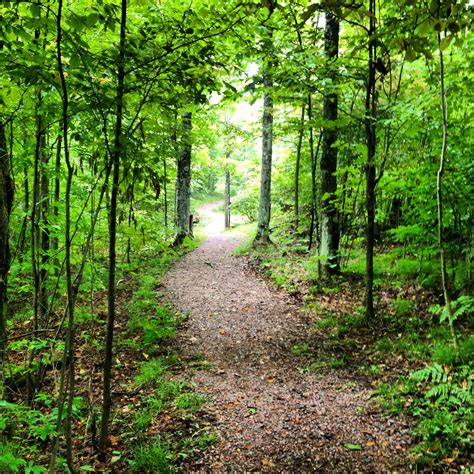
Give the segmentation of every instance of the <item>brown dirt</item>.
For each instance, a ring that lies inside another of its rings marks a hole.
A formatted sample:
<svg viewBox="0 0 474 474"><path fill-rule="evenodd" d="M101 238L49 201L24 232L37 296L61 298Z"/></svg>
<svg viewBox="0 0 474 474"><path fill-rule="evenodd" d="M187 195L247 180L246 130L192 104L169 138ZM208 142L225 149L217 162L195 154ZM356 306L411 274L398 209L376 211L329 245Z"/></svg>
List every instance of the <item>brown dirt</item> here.
<svg viewBox="0 0 474 474"><path fill-rule="evenodd" d="M288 295L276 291L249 269L247 259L232 256L232 251L239 242L237 234L218 232L224 218L212 212L219 204L215 203L200 209L210 222L204 229L208 237L201 247L186 256L172 268L163 281L167 296L178 309L189 312L190 317L179 336L179 342L186 357L201 356L210 362L210 369L187 373L198 390L209 398L208 411L214 420L212 429L218 436L218 441L200 457L188 460L183 467L186 472L285 472L292 473L317 472L411 472L407 451L410 442L409 427L401 420L384 417L371 402L371 387L362 377L340 370L302 375L298 369L302 361L291 353L291 347L310 336L311 324ZM349 449L348 443L359 445L361 450Z"/></svg>

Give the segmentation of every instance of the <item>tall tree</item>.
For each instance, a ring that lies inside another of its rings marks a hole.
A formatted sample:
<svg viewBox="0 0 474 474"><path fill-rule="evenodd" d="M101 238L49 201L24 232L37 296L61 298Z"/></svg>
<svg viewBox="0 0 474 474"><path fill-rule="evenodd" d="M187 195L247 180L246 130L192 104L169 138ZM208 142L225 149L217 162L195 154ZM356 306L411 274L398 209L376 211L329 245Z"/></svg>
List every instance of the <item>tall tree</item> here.
<svg viewBox="0 0 474 474"><path fill-rule="evenodd" d="M295 169L294 173L295 177L294 190L294 222L295 230L298 231L299 221L299 207L300 179L301 157L303 139L304 133L305 109L306 104L301 105L301 115L299 125L298 138L296 152Z"/></svg>
<svg viewBox="0 0 474 474"><path fill-rule="evenodd" d="M126 30L127 24L127 0L121 0L121 7L120 36L117 76L116 107L116 118L112 159L112 183L109 216L109 267L107 300L108 304L108 311L103 373L103 393L101 426L99 444L101 450L105 450L108 443L109 423L112 403L111 388L113 343L116 308L115 296L116 292L116 255L117 221L117 205L119 189L121 159L123 152L123 132L122 128L125 90Z"/></svg>
<svg viewBox="0 0 474 474"><path fill-rule="evenodd" d="M376 149L376 120L377 104L376 81L376 46L377 42L376 33L376 0L369 0L369 11L368 50L368 75L366 83L365 110L365 130L367 150L367 158L365 167L366 177L366 210L367 214L366 235L366 292L365 296L366 316L370 319L374 318L373 291L374 270L373 265L375 233L375 221L376 199L375 191L376 183L376 165L375 161Z"/></svg>
<svg viewBox="0 0 474 474"><path fill-rule="evenodd" d="M190 232L190 205L191 183L191 164L192 146L191 142L192 120L192 113L189 111L183 111L182 116L182 134L181 149L178 156L177 165L176 198L176 219L177 233L173 246L181 245L185 238Z"/></svg>
<svg viewBox="0 0 474 474"><path fill-rule="evenodd" d="M335 274L338 270L339 228L337 209L334 202L337 185L336 171L337 167L337 152L336 142L338 137L336 121L338 117L338 95L334 89L336 76L335 63L338 57L339 41L339 19L329 10L325 15L325 21L324 45L328 71L327 76L332 80L330 90L325 93L324 98L323 112L324 124L322 139L322 152L320 164L321 178L321 194L322 198L321 211L321 239L319 251L319 255L325 258L323 268L326 274Z"/></svg>
<svg viewBox="0 0 474 474"><path fill-rule="evenodd" d="M0 397L3 397L3 367L5 354L6 340L7 298L7 278L10 266L9 228L14 192L13 180L11 175L10 156L8 152L5 127L4 121L0 121Z"/></svg>
<svg viewBox="0 0 474 474"><path fill-rule="evenodd" d="M265 25L265 36L263 40L263 48L264 54L262 70L264 90L263 105L262 132L262 148L261 171L260 194L257 234L255 238L255 242L268 243L270 239L271 197L272 158L273 146L273 69L274 64L272 51L273 49L273 25ZM272 14L275 7L273 2L268 2L267 8L270 12L266 21L270 20Z"/></svg>

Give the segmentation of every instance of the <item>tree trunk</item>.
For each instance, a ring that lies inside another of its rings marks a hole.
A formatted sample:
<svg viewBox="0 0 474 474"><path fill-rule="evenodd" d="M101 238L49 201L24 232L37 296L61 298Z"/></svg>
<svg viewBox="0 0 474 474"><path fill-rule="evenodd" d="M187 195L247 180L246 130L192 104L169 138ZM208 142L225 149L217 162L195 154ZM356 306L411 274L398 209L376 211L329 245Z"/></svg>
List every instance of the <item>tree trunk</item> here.
<svg viewBox="0 0 474 474"><path fill-rule="evenodd" d="M303 104L301 108L301 114L299 130L297 146L296 154L295 171L295 177L294 200L294 221L295 231L299 230L298 229L299 223L299 189L300 167L301 159L302 143L304 134L304 130L305 108L306 104Z"/></svg>
<svg viewBox="0 0 474 474"><path fill-rule="evenodd" d="M54 223L57 225L59 221L59 209L60 187L61 159L62 136L60 134L57 139L56 150L55 168L54 183L54 194L53 209ZM57 256L59 245L59 241L57 236L54 236L51 242L51 249L55 256L54 259L54 266L55 276L59 275L59 260Z"/></svg>
<svg viewBox="0 0 474 474"><path fill-rule="evenodd" d="M229 169L226 169L225 174L225 228L230 228L230 173Z"/></svg>
<svg viewBox="0 0 474 474"><path fill-rule="evenodd" d="M163 159L163 169L164 175L163 179L164 201L164 222L165 228L168 228L168 202L167 181L167 167L166 156L164 156Z"/></svg>
<svg viewBox="0 0 474 474"><path fill-rule="evenodd" d="M182 114L182 145L180 155L177 164L176 205L176 214L177 234L173 245L178 246L182 244L186 236L188 236L190 231L189 225L190 207L191 164L191 154L192 148L191 141L192 119L192 113L185 110Z"/></svg>
<svg viewBox="0 0 474 474"><path fill-rule="evenodd" d="M271 69L272 65L270 60L265 59L263 68L264 84L263 113L262 146L260 197L257 234L255 238L256 242L266 243L270 242L271 197L272 154L273 144L273 78ZM268 34L267 44L271 49L273 35L271 28Z"/></svg>
<svg viewBox="0 0 474 474"><path fill-rule="evenodd" d="M48 320L48 300L47 279L49 274L48 269L49 264L50 240L49 215L50 209L49 182L48 171L49 155L46 150L46 136L43 132L41 145L40 194L40 218L41 222L40 243L40 266L39 270L40 290L39 308L41 324L47 328Z"/></svg>
<svg viewBox="0 0 474 474"><path fill-rule="evenodd" d="M41 170L42 156L44 152L45 140L43 126L43 118L41 112L41 107L42 101L41 92L38 92L36 106L36 124L35 145L33 171L33 186L32 203L30 217L30 222L31 226L30 235L31 239L30 244L33 287L33 321L32 326L33 340L36 336L36 333L41 326L42 316L41 308L42 296L42 284L40 272L41 251L40 247L41 235L41 193ZM27 387L27 401L31 404L33 400L36 387L36 382L35 371L31 369L37 352L33 348L29 353L28 360ZM38 30L35 34L35 38L39 37Z"/></svg>
<svg viewBox="0 0 474 474"><path fill-rule="evenodd" d="M325 274L331 275L337 273L339 269L338 255L339 245L339 230L338 213L334 201L337 188L337 179L335 174L337 169L337 149L335 145L338 135L335 122L338 117L338 96L336 92L330 91L324 97L323 115L325 126L323 130L322 153L320 165L321 175L321 193L322 197L321 216L321 241L319 251L319 255L326 258L323 262L323 270ZM325 49L326 59L330 70L328 75L334 82L336 75L334 68L334 64L338 56L339 32L339 21L331 12L327 12L325 30Z"/></svg>
<svg viewBox="0 0 474 474"><path fill-rule="evenodd" d="M373 268L374 246L376 197L375 195L376 179L375 159L376 147L376 92L375 88L376 78L376 40L374 36L376 32L375 13L375 0L370 0L370 24L368 40L369 62L369 74L366 87L365 107L366 109L365 126L367 149L366 176L366 205L367 215L366 238L366 293L365 297L366 311L366 315L368 319L374 318L373 295L373 288L374 272Z"/></svg>
<svg viewBox="0 0 474 474"><path fill-rule="evenodd" d="M438 31L438 45L440 64L440 97L442 117L442 128L443 132L442 143L442 147L440 156L439 167L437 174L437 196L438 218L438 238L440 257L442 283L446 309L448 317L448 322L450 329L453 345L455 349L456 356L459 357L459 346L454 326L453 314L449 290L444 239L443 210L443 196L442 191L444 170L444 166L446 157L448 124L446 94L444 80L444 62L443 53L441 47L441 35Z"/></svg>
<svg viewBox="0 0 474 474"><path fill-rule="evenodd" d="M313 243L313 239L316 233L316 243L319 248L319 241L320 243L317 197L317 190L318 188L316 171L317 169L317 163L322 137L322 131L320 132L316 149L316 152L314 149L314 128L312 124L312 98L310 94L308 97L308 110L309 132L309 145L310 151L311 173L311 217L309 233L309 237L308 250L311 250ZM320 273L320 262L318 259L318 276Z"/></svg>
<svg viewBox="0 0 474 474"><path fill-rule="evenodd" d="M66 359L68 362L68 384L67 410L65 422L66 457L69 470L74 473L74 465L72 443L72 408L75 390L75 326L74 313L75 297L72 279L71 248L71 191L74 168L70 160L68 135L69 123L69 103L66 79L62 61L62 20L63 0L58 0L58 12L56 17L57 35L56 42L57 64L61 87L62 101L62 135L67 172L65 198L65 256L67 303L66 313L68 320L66 342L63 358L63 367L61 376L57 420L57 430L59 434L63 419L63 413L66 396ZM57 450L59 440L56 438L52 450L49 468L50 473L55 472L55 466Z"/></svg>
<svg viewBox="0 0 474 474"><path fill-rule="evenodd" d="M127 0L121 0L121 21L120 34L119 57L117 79L117 91L116 102L117 106L113 154L112 158L113 166L113 171L109 221L109 265L108 288L108 312L103 374L103 398L101 428L99 443L100 448L103 452L108 444L109 423L111 406L112 405L111 388L114 325L115 321L115 295L116 285L115 281L116 271L116 238L117 216L117 203L120 173L120 163L122 148L122 128L125 74L126 32L127 8Z"/></svg>
<svg viewBox="0 0 474 474"><path fill-rule="evenodd" d="M6 133L4 123L0 122L0 398L4 398L4 364L6 344L7 301L7 276L9 271L10 265L9 228L10 215L13 201L14 191L13 179L11 175L10 158L7 147Z"/></svg>
<svg viewBox="0 0 474 474"><path fill-rule="evenodd" d="M27 236L28 220L29 214L28 216L30 206L29 199L30 194L29 192L28 169L26 166L23 169L23 176L24 174L23 182L24 204L23 210L24 212L24 218L22 224L18 241L18 247L16 253L18 257L19 262L23 262L26 240Z"/></svg>

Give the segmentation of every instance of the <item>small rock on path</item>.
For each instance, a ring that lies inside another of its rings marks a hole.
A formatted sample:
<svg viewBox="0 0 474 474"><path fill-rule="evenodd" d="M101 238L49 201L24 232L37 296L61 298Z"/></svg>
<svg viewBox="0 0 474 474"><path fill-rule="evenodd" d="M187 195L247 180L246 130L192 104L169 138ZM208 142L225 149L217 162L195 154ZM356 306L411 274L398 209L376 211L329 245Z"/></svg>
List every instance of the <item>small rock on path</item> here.
<svg viewBox="0 0 474 474"><path fill-rule="evenodd" d="M163 282L167 296L177 309L189 312L190 316L177 342L187 356L200 355L210 362L210 368L188 374L197 391L207 395L214 421L211 431L218 435L218 442L207 450L203 456L188 460L184 466L185 472L280 472L289 473L322 472L410 472L407 450L410 443L409 428L401 421L385 417L370 405L371 390L367 383L344 371L335 371L303 375L298 371L298 358L291 354L290 347L308 337L310 323L285 294L278 292L246 269L246 259L232 256L232 251L240 242L234 233L220 233L224 218L213 212L220 203L205 205L200 211L208 222L205 231L208 238L198 249L187 255L170 270Z"/></svg>

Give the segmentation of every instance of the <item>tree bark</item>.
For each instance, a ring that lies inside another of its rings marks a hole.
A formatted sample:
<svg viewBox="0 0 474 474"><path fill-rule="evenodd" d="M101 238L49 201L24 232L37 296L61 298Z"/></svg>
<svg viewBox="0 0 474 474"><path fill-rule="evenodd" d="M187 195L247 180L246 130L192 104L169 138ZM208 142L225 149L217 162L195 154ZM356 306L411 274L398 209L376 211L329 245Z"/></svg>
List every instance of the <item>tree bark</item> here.
<svg viewBox="0 0 474 474"><path fill-rule="evenodd" d="M257 234L255 238L256 242L266 243L270 242L271 197L272 154L273 144L273 77L271 69L272 65L270 60L265 59L263 68L264 84L263 113L262 144L261 179ZM268 49L272 47L272 30L270 29L266 42Z"/></svg>
<svg viewBox="0 0 474 474"><path fill-rule="evenodd" d="M229 169L226 169L225 174L225 228L230 228L230 173Z"/></svg>
<svg viewBox="0 0 474 474"><path fill-rule="evenodd" d="M365 126L367 150L366 175L366 205L367 215L366 238L366 293L365 297L366 311L366 315L368 319L374 318L373 295L373 288L374 272L373 267L375 223L376 195L375 197L376 177L375 157L376 149L376 92L375 88L376 80L376 40L374 36L376 32L375 13L375 0L370 0L370 14L371 12L368 42L369 62L368 60L369 73L366 87L365 110L366 108L365 121Z"/></svg>
<svg viewBox="0 0 474 474"><path fill-rule="evenodd" d="M319 248L320 241L318 211L318 198L317 194L318 189L317 174L316 174L319 151L322 139L322 131L320 132L316 149L314 151L314 128L312 124L313 109L312 104L312 99L311 94L308 97L308 111L309 133L310 163L311 161L311 217L309 233L308 251L312 249L313 245L313 238L316 237L316 243ZM320 273L320 262L318 259L318 276Z"/></svg>
<svg viewBox="0 0 474 474"><path fill-rule="evenodd" d="M336 92L330 90L324 97L323 115L325 126L323 130L322 147L322 154L320 163L322 204L321 209L321 241L319 251L319 255L326 258L323 262L323 272L328 275L336 274L339 269L338 255L339 245L339 230L338 213L334 202L337 188L337 179L335 174L337 169L337 148L334 146L338 138L338 134L335 122L338 117L338 96ZM336 75L334 68L334 63L338 56L339 34L339 21L331 12L327 12L325 30L325 49L326 59L330 70L328 75L334 82ZM327 122L332 122L329 126Z"/></svg>
<svg viewBox="0 0 474 474"><path fill-rule="evenodd" d="M4 398L4 364L6 344L7 301L7 278L10 266L9 227L10 217L14 194L14 188L10 164L10 157L8 152L5 127L4 123L0 121L0 398Z"/></svg>
<svg viewBox="0 0 474 474"><path fill-rule="evenodd" d="M449 290L446 257L444 242L443 207L443 196L442 191L445 160L446 158L447 140L448 120L446 95L444 79L444 62L443 53L441 47L441 35L438 31L438 45L440 64L440 98L442 117L442 147L440 156L439 167L437 174L437 197L438 219L438 240L440 256L440 266L444 298L453 345L455 349L456 356L459 357L459 345L454 326L453 314Z"/></svg>
<svg viewBox="0 0 474 474"><path fill-rule="evenodd" d="M180 246L190 231L189 223L190 209L190 196L191 174L191 156L192 148L191 141L192 119L192 113L185 110L182 114L182 145L181 150L177 164L176 204L176 217L177 233L173 246Z"/></svg>
<svg viewBox="0 0 474 474"><path fill-rule="evenodd" d="M163 174L164 172L163 181L163 189L164 191L163 195L164 201L164 222L165 228L168 228L168 202L167 181L167 165L166 156L164 156L163 159Z"/></svg>
<svg viewBox="0 0 474 474"><path fill-rule="evenodd" d="M41 145L40 194L40 217L41 221L40 244L40 266L39 270L40 290L39 308L41 324L46 327L48 323L48 297L47 280L49 275L48 268L50 260L50 236L49 217L50 209L49 180L48 173L49 155L46 149L46 136L43 132Z"/></svg>
<svg viewBox="0 0 474 474"><path fill-rule="evenodd" d="M304 130L305 110L306 104L303 104L301 108L301 114L297 146L296 154L295 171L295 177L294 200L294 222L295 230L297 231L299 224L299 183L300 173L301 155L303 138L304 134Z"/></svg>
<svg viewBox="0 0 474 474"><path fill-rule="evenodd" d="M54 188L53 209L54 223L57 225L59 221L59 210L60 188L61 159L62 136L61 134L57 137L56 152L55 165ZM59 241L57 236L53 236L51 243L51 249L55 256L54 261L54 270L56 277L59 273L59 260L57 256L59 245Z"/></svg>
<svg viewBox="0 0 474 474"><path fill-rule="evenodd" d="M108 288L108 312L105 350L104 355L103 380L103 397L101 427L99 446L102 451L106 449L108 442L109 424L112 401L111 390L113 343L115 316L116 264L116 238L117 216L117 203L120 174L120 164L122 149L122 141L123 133L122 129L125 75L126 33L127 11L127 0L122 0L121 5L120 42L117 78L116 117L113 155L112 160L113 171L109 221L109 265Z"/></svg>

